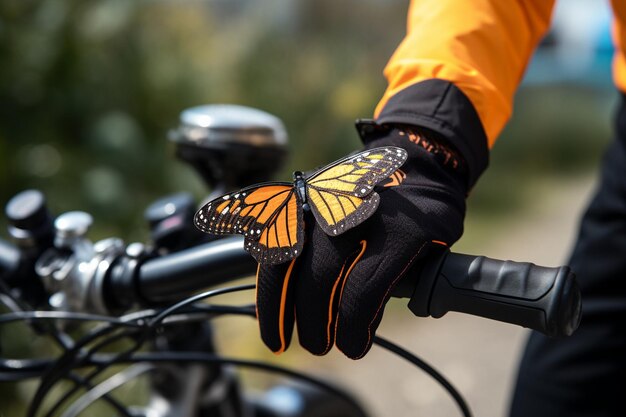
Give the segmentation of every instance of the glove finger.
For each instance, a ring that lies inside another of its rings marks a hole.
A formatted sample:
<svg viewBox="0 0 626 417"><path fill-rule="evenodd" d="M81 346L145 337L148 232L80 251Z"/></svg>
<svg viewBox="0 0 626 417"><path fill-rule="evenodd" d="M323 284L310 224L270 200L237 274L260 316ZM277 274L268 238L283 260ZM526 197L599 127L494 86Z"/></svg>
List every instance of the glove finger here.
<svg viewBox="0 0 626 417"><path fill-rule="evenodd" d="M277 265L267 266L259 265L257 272L256 299L257 315L262 340L270 350L277 354L284 352L289 346L293 332L295 316L293 300L293 288L292 281L296 275L296 258L289 262Z"/></svg>
<svg viewBox="0 0 626 417"><path fill-rule="evenodd" d="M302 254L302 262L295 288L297 327L300 344L307 350L316 355L324 355L332 348L334 341L334 329L337 306L337 302L333 302L340 291L347 266L346 259L358 244L353 238L354 234L338 237L331 239L319 228L315 227L310 233L309 243Z"/></svg>
<svg viewBox="0 0 626 417"><path fill-rule="evenodd" d="M369 241L362 258L356 263L346 278L337 315L336 334L336 346L349 358L358 359L364 356L369 350L373 342L374 334L383 316L384 306L389 299L392 288L415 261L421 257L425 244L412 253L407 253L402 256L384 256L384 249L389 244L379 240Z"/></svg>

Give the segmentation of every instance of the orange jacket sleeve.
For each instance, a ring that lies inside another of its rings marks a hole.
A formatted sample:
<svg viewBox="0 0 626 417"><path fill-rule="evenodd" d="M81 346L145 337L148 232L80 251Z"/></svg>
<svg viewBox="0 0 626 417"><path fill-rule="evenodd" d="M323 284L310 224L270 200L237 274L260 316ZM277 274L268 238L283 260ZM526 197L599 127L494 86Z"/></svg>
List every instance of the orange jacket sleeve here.
<svg viewBox="0 0 626 417"><path fill-rule="evenodd" d="M488 152L512 113L512 100L530 57L549 26L553 5L552 0L413 0L409 10L407 35L394 53L384 71L389 86L375 112L378 123L408 123L422 126L438 132L452 142L467 159L472 185L488 164Z"/></svg>
<svg viewBox="0 0 626 417"><path fill-rule="evenodd" d="M612 0L612 5L615 18L613 24L613 39L615 46L615 52L613 62L613 76L615 85L622 93L626 93L626 58L624 54L626 46L626 29L624 25L626 22L626 2L618 0Z"/></svg>

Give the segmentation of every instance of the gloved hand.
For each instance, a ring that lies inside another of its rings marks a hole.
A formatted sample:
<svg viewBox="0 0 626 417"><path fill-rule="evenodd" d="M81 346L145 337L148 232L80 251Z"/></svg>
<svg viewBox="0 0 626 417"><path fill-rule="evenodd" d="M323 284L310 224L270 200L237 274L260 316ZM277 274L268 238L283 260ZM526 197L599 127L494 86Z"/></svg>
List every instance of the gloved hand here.
<svg viewBox="0 0 626 417"><path fill-rule="evenodd" d="M281 353L288 347L293 331L293 324L297 323L300 344L312 353L318 355L326 354L334 344L349 358L358 359L364 356L371 347L374 334L382 318L384 307L390 296L391 290L411 265L423 258L429 246L435 244L451 245L462 235L467 182L462 158L440 138L425 130L414 127L400 127L380 126L372 124L364 139L365 149L390 145L405 148L408 153L408 159L401 169L375 189L380 195L380 204L375 213L363 223L339 236L328 236L317 224L310 212L305 212L306 237L302 254L292 261L277 265L260 265L257 275L257 311L262 340L274 353Z"/></svg>

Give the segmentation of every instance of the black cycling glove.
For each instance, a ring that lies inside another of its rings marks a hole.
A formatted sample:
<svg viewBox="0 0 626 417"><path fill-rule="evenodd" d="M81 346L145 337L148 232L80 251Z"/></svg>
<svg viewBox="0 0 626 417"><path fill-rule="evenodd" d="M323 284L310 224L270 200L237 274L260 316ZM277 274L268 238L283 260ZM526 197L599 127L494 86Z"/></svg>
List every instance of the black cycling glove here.
<svg viewBox="0 0 626 417"><path fill-rule="evenodd" d="M334 344L348 357L358 359L367 353L372 344L374 334L382 318L384 307L390 296L391 290L411 265L420 260L431 244L450 245L462 235L467 185L463 159L440 138L425 130L413 127L391 127L372 124L364 139L365 149L390 145L405 148L409 154L406 163L387 180L380 183L376 190L380 195L380 204L375 213L361 225L339 236L329 237L317 224L309 211L304 214L306 237L302 254L292 261L274 266L260 265L257 276L257 310L262 339L272 351L279 353L287 349L296 321L300 344L313 354L322 355L328 352Z"/></svg>

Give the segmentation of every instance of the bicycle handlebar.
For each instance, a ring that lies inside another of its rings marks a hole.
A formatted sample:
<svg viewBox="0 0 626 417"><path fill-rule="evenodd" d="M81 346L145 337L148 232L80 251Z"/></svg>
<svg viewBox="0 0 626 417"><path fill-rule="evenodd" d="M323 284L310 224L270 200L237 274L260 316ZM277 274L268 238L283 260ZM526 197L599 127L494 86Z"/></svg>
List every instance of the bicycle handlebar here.
<svg viewBox="0 0 626 417"><path fill-rule="evenodd" d="M536 330L552 337L571 335L579 325L581 317L581 294L574 275L568 266L552 268L538 266L531 263L498 260L485 257L453 253L447 250L440 255L429 259L418 278L414 274L404 279L412 282L413 290L411 294L405 293L399 296L411 297L408 307L416 316L440 318L451 310L466 313L518 325Z"/></svg>
<svg viewBox="0 0 626 417"><path fill-rule="evenodd" d="M222 239L203 244L165 256L147 260L139 268L137 275L137 287L141 298L150 302L159 302L171 300L205 288L241 278L248 277L255 273L257 265L253 258L243 249L243 237L236 236Z"/></svg>
<svg viewBox="0 0 626 417"><path fill-rule="evenodd" d="M409 308L417 316L438 318L450 311L463 312L530 328L551 336L570 335L579 325L581 314L581 296L574 275L568 267L549 268L527 263L497 260L484 257L452 253L447 251L429 258L421 270L411 269L395 289L393 297L410 298ZM243 250L243 240L240 236L218 240L162 257L148 260L139 267L135 285L143 300L149 302L161 302L205 288L254 274L256 267L254 260Z"/></svg>
<svg viewBox="0 0 626 417"><path fill-rule="evenodd" d="M581 314L581 296L574 275L568 267L549 268L527 263L497 260L484 257L452 253L447 250L428 258L420 269L412 268L395 288L392 296L410 299L408 307L416 316L440 318L450 311L462 312L530 328L551 336L570 335L579 325ZM256 269L256 263L243 248L243 238L235 236L209 242L160 257L140 261L125 258L113 264L107 276L106 284L102 287L104 303L111 309L128 308L134 302L149 305L171 302L202 289L253 275ZM20 250L0 239L0 274L12 279L11 272L19 273Z"/></svg>

